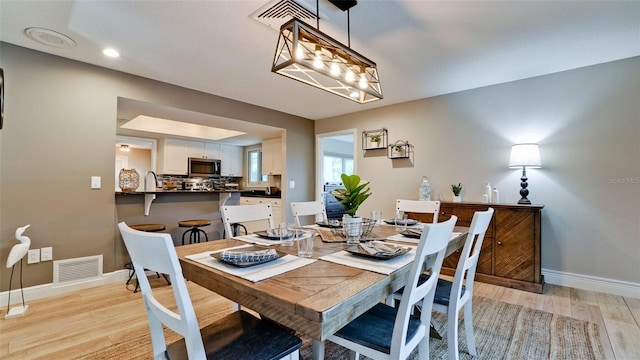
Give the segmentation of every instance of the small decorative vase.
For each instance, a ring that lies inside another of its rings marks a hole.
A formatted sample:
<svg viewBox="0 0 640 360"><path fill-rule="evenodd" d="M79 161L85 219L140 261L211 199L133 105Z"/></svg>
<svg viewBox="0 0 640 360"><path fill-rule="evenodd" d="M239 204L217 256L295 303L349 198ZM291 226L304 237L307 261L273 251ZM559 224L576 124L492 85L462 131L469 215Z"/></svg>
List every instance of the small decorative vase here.
<svg viewBox="0 0 640 360"><path fill-rule="evenodd" d="M375 141L371 141L370 143L370 147L373 148L378 148L379 146L379 142L377 141L373 142Z"/></svg>
<svg viewBox="0 0 640 360"><path fill-rule="evenodd" d="M453 198L453 202L456 203L461 203L462 201L462 197L460 196L454 196Z"/></svg>
<svg viewBox="0 0 640 360"><path fill-rule="evenodd" d="M136 191L139 186L139 175L135 169L128 169L122 168L119 173L119 186L123 192L131 192Z"/></svg>

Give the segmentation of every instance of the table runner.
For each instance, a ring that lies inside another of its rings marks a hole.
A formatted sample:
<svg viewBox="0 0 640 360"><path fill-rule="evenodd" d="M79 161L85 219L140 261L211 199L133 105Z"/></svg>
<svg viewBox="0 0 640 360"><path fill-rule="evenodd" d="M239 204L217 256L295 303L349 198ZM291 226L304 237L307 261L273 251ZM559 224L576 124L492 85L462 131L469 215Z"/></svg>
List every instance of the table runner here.
<svg viewBox="0 0 640 360"><path fill-rule="evenodd" d="M201 253L185 256L185 258L230 274L253 282L257 282L310 264L316 261L315 259L302 258L291 255L286 255L278 259L265 263L248 267L239 267L225 263L211 256L211 254L221 252L226 250L239 249L247 247L251 247L251 245L243 245L214 251L208 251Z"/></svg>

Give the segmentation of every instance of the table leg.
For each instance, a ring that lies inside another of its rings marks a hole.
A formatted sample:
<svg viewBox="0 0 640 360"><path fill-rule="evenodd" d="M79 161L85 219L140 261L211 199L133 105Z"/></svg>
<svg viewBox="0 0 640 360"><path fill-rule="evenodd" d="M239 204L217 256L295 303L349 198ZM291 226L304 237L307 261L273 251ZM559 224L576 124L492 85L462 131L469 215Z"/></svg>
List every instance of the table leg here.
<svg viewBox="0 0 640 360"><path fill-rule="evenodd" d="M325 349L325 345L324 341L321 341L313 339L312 346L312 356L313 360L323 360L324 358Z"/></svg>

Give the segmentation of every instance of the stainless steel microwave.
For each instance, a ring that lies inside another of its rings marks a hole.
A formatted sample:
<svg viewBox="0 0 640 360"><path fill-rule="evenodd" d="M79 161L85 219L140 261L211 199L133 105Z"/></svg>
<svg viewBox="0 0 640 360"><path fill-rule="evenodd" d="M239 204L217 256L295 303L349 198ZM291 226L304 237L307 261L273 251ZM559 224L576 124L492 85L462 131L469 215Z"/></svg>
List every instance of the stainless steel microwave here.
<svg viewBox="0 0 640 360"><path fill-rule="evenodd" d="M188 175L191 177L213 177L220 176L221 172L221 161L216 159L198 158L194 158L190 157L188 160Z"/></svg>

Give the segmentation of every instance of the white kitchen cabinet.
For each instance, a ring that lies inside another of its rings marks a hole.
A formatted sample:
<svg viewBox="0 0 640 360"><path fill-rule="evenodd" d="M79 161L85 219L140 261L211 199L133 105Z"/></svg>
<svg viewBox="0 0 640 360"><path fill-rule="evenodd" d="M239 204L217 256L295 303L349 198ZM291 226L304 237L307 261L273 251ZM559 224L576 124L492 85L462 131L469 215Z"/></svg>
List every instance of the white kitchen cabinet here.
<svg viewBox="0 0 640 360"><path fill-rule="evenodd" d="M262 173L265 175L275 175L282 174L283 155L282 138L275 138L273 139L263 140L262 145Z"/></svg>
<svg viewBox="0 0 640 360"><path fill-rule="evenodd" d="M220 144L221 173L221 176L228 176L241 177L243 173L243 158L242 160L243 151L242 147L229 145Z"/></svg>
<svg viewBox="0 0 640 360"><path fill-rule="evenodd" d="M189 140L188 143L188 157L202 158L213 159L221 159L220 148L220 144L208 142Z"/></svg>
<svg viewBox="0 0 640 360"><path fill-rule="evenodd" d="M157 171L160 174L175 175L187 175L188 167L187 157L188 151L188 141L179 139L165 138L159 142L158 164Z"/></svg>
<svg viewBox="0 0 640 360"><path fill-rule="evenodd" d="M282 203L280 198L273 198L251 197L241 197L240 204L243 205L261 204L266 203L270 203L272 207L273 221L275 227L278 227L282 219ZM261 221L259 222L252 222L242 223L247 228L247 232L250 234L256 231L266 230L266 221Z"/></svg>

